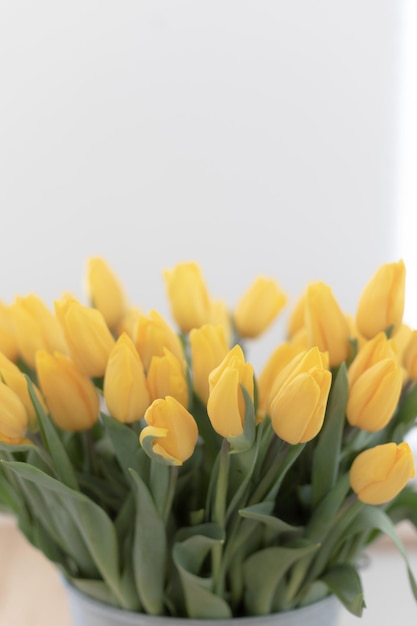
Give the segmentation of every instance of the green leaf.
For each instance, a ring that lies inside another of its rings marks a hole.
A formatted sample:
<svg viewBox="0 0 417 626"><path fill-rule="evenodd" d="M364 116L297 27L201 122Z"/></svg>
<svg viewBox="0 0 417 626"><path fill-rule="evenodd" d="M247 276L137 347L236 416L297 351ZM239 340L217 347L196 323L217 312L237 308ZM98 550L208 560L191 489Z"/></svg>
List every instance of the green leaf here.
<svg viewBox="0 0 417 626"><path fill-rule="evenodd" d="M320 580L325 583L330 591L337 596L346 608L349 611L357 617L361 617L365 605L362 586L360 578L356 568L348 564L342 564L334 567L321 576Z"/></svg>
<svg viewBox="0 0 417 626"><path fill-rule="evenodd" d="M344 502L350 489L349 475L345 474L339 478L336 484L316 508L313 512L310 520L307 526L306 532L306 536L314 541L321 542L324 540L334 523L337 513Z"/></svg>
<svg viewBox="0 0 417 626"><path fill-rule="evenodd" d="M71 577L69 581L65 581L65 584L74 587L83 593L100 602L117 607L118 603L117 599L112 591L104 581L78 578Z"/></svg>
<svg viewBox="0 0 417 626"><path fill-rule="evenodd" d="M28 376L26 376L29 394L36 413L43 443L51 458L57 475L61 482L73 489L79 490L74 470L66 451L56 430L50 419L44 411L34 391L32 382Z"/></svg>
<svg viewBox="0 0 417 626"><path fill-rule="evenodd" d="M293 547L285 547L273 546L254 553L244 562L243 571L246 590L244 594L246 614L251 615L267 615L271 613L274 602L274 597L279 585L283 580L286 573L290 567L300 559L315 552L319 548L319 544L299 540L301 541Z"/></svg>
<svg viewBox="0 0 417 626"><path fill-rule="evenodd" d="M303 533L303 527L299 527L293 526L271 514L274 510L275 504L273 501L265 501L242 509L238 512L241 517L262 523L273 531L277 537L283 534L298 536Z"/></svg>
<svg viewBox="0 0 417 626"><path fill-rule="evenodd" d="M316 506L333 487L337 480L342 442L342 438L345 422L345 414L348 397L348 383L346 366L343 362L339 368L331 389L324 423L314 451L312 470L312 492L313 506Z"/></svg>
<svg viewBox="0 0 417 626"><path fill-rule="evenodd" d="M36 485L39 489L38 493L39 503L42 496L46 507L49 511L51 526L57 528L56 518L59 514L61 525L66 520L68 536L66 542L66 547L69 553L71 550L71 542L79 536L84 542L92 561L95 565L103 578L117 597L120 605L124 607L124 600L120 593L119 580L119 558L116 532L113 524L105 512L86 496L70 488L36 468L21 462L9 462L5 464L25 482ZM43 519L47 517L47 512L43 511Z"/></svg>
<svg viewBox="0 0 417 626"><path fill-rule="evenodd" d="M115 454L120 466L130 482L130 477L129 468L134 469L139 475L143 476L146 468L149 466L149 461L140 444L138 436L130 426L121 423L104 413L101 413L101 418L105 428L106 433L110 440Z"/></svg>
<svg viewBox="0 0 417 626"><path fill-rule="evenodd" d="M224 599L214 594L212 590L213 582L211 577L202 575L202 567L210 552L217 547L222 545L224 541L224 531L218 526L214 524L205 524L189 529L185 529L178 536L173 548L173 561L178 570L183 588L187 616L194 619L229 619L232 615L231 609Z"/></svg>
<svg viewBox="0 0 417 626"><path fill-rule="evenodd" d="M164 611L164 593L166 573L167 543L165 527L161 517L157 510L149 490L139 475L132 468L130 472L133 480L136 503L136 511L134 522L133 563L136 585L142 603L148 613L154 615L162 615Z"/></svg>

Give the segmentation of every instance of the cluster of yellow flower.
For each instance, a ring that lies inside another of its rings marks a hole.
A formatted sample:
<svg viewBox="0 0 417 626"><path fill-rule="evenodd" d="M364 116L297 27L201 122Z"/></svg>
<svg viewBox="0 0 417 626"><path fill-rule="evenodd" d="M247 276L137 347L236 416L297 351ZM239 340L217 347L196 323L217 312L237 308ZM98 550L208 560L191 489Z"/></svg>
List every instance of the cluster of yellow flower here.
<svg viewBox="0 0 417 626"><path fill-rule="evenodd" d="M117 420L128 424L145 418L146 425L139 436L143 445L149 437L153 454L166 463L180 465L192 455L199 434L190 403L192 390L206 406L213 430L230 441L243 435L248 402L254 406L258 422L269 416L276 435L290 444L306 443L315 437L322 428L334 369L344 362L348 364L349 396L346 413L348 424L371 433L381 430L391 421L404 387L417 381L417 334L402 322L405 286L405 270L403 262L382 265L363 291L354 320L349 318L340 308L330 287L320 282L309 285L290 316L287 339L274 352L257 378L240 345L241 340L260 336L285 306L287 298L274 280L259 277L244 295L231 315L224 303L211 299L197 263L182 263L164 274L173 317L181 332L180 336L156 310L146 315L130 305L117 278L102 258L91 258L88 265L87 282L91 304L87 307L69 295L56 302L53 314L37 296L17 297L12 305L0 305L0 441L12 444L28 441L29 433L36 429L35 415L22 370L30 369L39 399L61 429L73 431L89 429L99 418L101 389L107 411ZM379 504L395 496L414 473L413 455L407 443L386 443L360 453L351 469L351 485L365 503Z"/></svg>

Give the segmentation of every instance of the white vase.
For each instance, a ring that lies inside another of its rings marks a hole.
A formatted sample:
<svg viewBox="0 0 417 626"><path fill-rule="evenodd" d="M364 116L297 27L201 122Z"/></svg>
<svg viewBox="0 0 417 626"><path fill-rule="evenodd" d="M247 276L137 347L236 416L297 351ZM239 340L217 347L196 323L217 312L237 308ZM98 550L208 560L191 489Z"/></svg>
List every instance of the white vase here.
<svg viewBox="0 0 417 626"><path fill-rule="evenodd" d="M87 596L64 581L68 594L70 610L73 621L73 626L300 626L305 624L309 626L335 626L339 612L339 603L335 596L330 596L318 602L299 609L265 616L233 618L227 620L193 619L151 616L127 611L109 606Z"/></svg>

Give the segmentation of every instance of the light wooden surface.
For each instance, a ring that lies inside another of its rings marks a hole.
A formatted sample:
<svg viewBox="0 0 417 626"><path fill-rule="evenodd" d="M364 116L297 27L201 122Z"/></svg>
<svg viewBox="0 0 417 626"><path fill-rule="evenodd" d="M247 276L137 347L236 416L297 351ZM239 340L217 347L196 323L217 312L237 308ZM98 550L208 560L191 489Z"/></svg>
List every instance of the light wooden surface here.
<svg viewBox="0 0 417 626"><path fill-rule="evenodd" d="M53 565L48 562L43 555L32 547L19 532L13 520L0 514L0 626L72 626L65 593ZM417 626L417 605L412 597L403 561L389 541L382 540L370 550L370 564L362 571L362 576L368 608L360 621L342 608L338 626L384 626L396 622L402 626ZM406 528L402 535L407 546L413 571L417 576L417 533Z"/></svg>

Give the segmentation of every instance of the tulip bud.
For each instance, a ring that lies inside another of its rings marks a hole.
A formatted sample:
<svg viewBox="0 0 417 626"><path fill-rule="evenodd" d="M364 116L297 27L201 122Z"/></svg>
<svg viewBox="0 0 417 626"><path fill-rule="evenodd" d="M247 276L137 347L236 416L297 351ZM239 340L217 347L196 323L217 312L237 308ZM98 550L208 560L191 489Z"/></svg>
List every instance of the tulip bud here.
<svg viewBox="0 0 417 626"><path fill-rule="evenodd" d="M265 414L269 412L269 405L270 395L278 375L283 369L300 351L297 346L289 342L284 342L276 348L266 363L257 380L258 396L258 418L263 419Z"/></svg>
<svg viewBox="0 0 417 626"><path fill-rule="evenodd" d="M410 446L406 443L394 444L396 443L386 443L364 451L355 458L350 471L350 483L353 490L358 496L359 500L367 504L374 505L384 504L398 495L406 485L409 479L413 478L415 474L414 459Z"/></svg>
<svg viewBox="0 0 417 626"><path fill-rule="evenodd" d="M210 321L211 309L210 297L199 266L194 262L178 264L173 270L166 270L164 274L169 302L170 302L172 315L182 332L187 333L193 328L197 328Z"/></svg>
<svg viewBox="0 0 417 626"><path fill-rule="evenodd" d="M398 360L396 344L392 339L388 339L384 332L380 332L372 339L365 342L356 355L348 369L348 377L350 389L362 374L376 364L384 359L391 359Z"/></svg>
<svg viewBox="0 0 417 626"><path fill-rule="evenodd" d="M260 336L271 324L284 307L287 301L287 297L277 284L275 280L260 276L254 281L238 303L234 312L234 320L237 331L241 337L254 338Z"/></svg>
<svg viewBox="0 0 417 626"><path fill-rule="evenodd" d="M180 362L175 355L165 348L163 356L153 356L148 372L147 379L151 400L153 400L167 396L172 396L185 407L188 407L189 393L185 372L184 363Z"/></svg>
<svg viewBox="0 0 417 626"><path fill-rule="evenodd" d="M98 420L99 406L99 399L98 394L91 380L80 372L69 358L59 353L50 354L45 351L39 351L36 355L36 367L40 387L50 412L53 419L60 428L70 431L79 431L88 429Z"/></svg>
<svg viewBox="0 0 417 626"><path fill-rule="evenodd" d="M404 309L405 289L405 266L402 260L398 262L382 265L377 271L364 289L360 298L356 316L356 324L361 334L368 339L373 338L379 331L384 331L393 325L395 334L401 323Z"/></svg>
<svg viewBox="0 0 417 626"><path fill-rule="evenodd" d="M16 337L19 352L27 364L32 368L35 366L35 354L38 349L43 349L49 351L57 351L66 352L66 346L64 336L58 320L54 315L46 306L38 296L32 294L25 297L16 297L14 304L10 308L11 315L15 327Z"/></svg>
<svg viewBox="0 0 417 626"><path fill-rule="evenodd" d="M106 405L111 416L123 423L131 423L142 418L151 401L146 381L143 365L131 339L126 334L122 334L117 341L110 353L104 377L103 392Z"/></svg>
<svg viewBox="0 0 417 626"><path fill-rule="evenodd" d="M127 308L125 294L119 281L106 262L106 261L98 257L93 257L88 260L87 269L87 291L92 306L101 312L106 323L110 329L116 329L123 318Z"/></svg>
<svg viewBox="0 0 417 626"><path fill-rule="evenodd" d="M116 343L102 315L99 310L84 306L72 298L67 298L62 301L55 302L56 313L63 329L71 357L77 367L81 372L90 377L100 377L104 375L110 353Z"/></svg>
<svg viewBox="0 0 417 626"><path fill-rule="evenodd" d="M128 307L126 310L124 315L117 328L116 334L119 336L125 333L134 341L136 337L137 328L140 318L143 314L139 308L135 307Z"/></svg>
<svg viewBox="0 0 417 626"><path fill-rule="evenodd" d="M223 330L226 340L227 346L230 346L232 337L232 324L230 312L226 304L223 300L212 300L211 305L210 324L213 326L221 326Z"/></svg>
<svg viewBox="0 0 417 626"><path fill-rule="evenodd" d="M272 389L270 404L270 416L272 425L275 432L281 439L293 445L310 441L319 433L323 424L331 383L331 374L327 367L327 358L315 347L294 357L278 376Z"/></svg>
<svg viewBox="0 0 417 626"><path fill-rule="evenodd" d="M397 406L402 387L402 369L395 358L386 358L378 362L362 373L350 387L346 412L347 419L351 426L355 426L369 432L375 432L385 427L389 422Z"/></svg>
<svg viewBox="0 0 417 626"><path fill-rule="evenodd" d="M407 372L409 377L415 382L417 382L417 331L413 330L410 335L404 352L403 359L404 366Z"/></svg>
<svg viewBox="0 0 417 626"><path fill-rule="evenodd" d="M10 307L7 306L0 301L0 351L9 359L13 361L17 359L19 351L18 350L17 340L10 311Z"/></svg>
<svg viewBox="0 0 417 626"><path fill-rule="evenodd" d="M147 425L140 434L140 443L149 455L163 463L178 466L192 456L198 437L198 428L193 416L173 397L167 396L166 398L155 400L147 410L145 414L145 420Z"/></svg>
<svg viewBox="0 0 417 626"><path fill-rule="evenodd" d="M244 421L246 409L245 400L241 387L245 388L252 402L254 398L253 366L245 361L243 353L239 345L235 345L227 354L219 366L212 371L209 376L209 396L207 406L207 411L214 430L223 437L228 438L242 435L244 431Z"/></svg>
<svg viewBox="0 0 417 626"><path fill-rule="evenodd" d="M0 353L0 379L11 389L16 393L25 407L29 424L30 430L36 430L37 422L36 412L29 393L27 381L25 377L18 367L4 355ZM40 393L36 386L33 383L32 386L39 402L44 408L44 403Z"/></svg>
<svg viewBox="0 0 417 626"><path fill-rule="evenodd" d="M151 311L147 317L142 315L139 318L136 330L135 344L145 368L146 372L148 370L153 356L163 356L165 347L169 350L182 362L184 354L181 342L178 336L160 314L156 311Z"/></svg>
<svg viewBox="0 0 417 626"><path fill-rule="evenodd" d="M0 404L1 408L0 415L0 441L13 445L23 443L27 426L27 412L25 407L17 394L3 382L0 382Z"/></svg>
<svg viewBox="0 0 417 626"><path fill-rule="evenodd" d="M317 346L321 352L329 352L330 365L331 367L339 365L348 358L350 348L349 343L350 330L345 315L341 310L329 286L321 282L318 282L308 286L306 294L305 307L305 316L307 335L310 347Z"/></svg>
<svg viewBox="0 0 417 626"><path fill-rule="evenodd" d="M206 325L199 328L191 330L190 336L191 359L192 363L193 383L196 393L203 402L207 403L209 395L209 374L222 362L228 351L228 347L222 326Z"/></svg>

